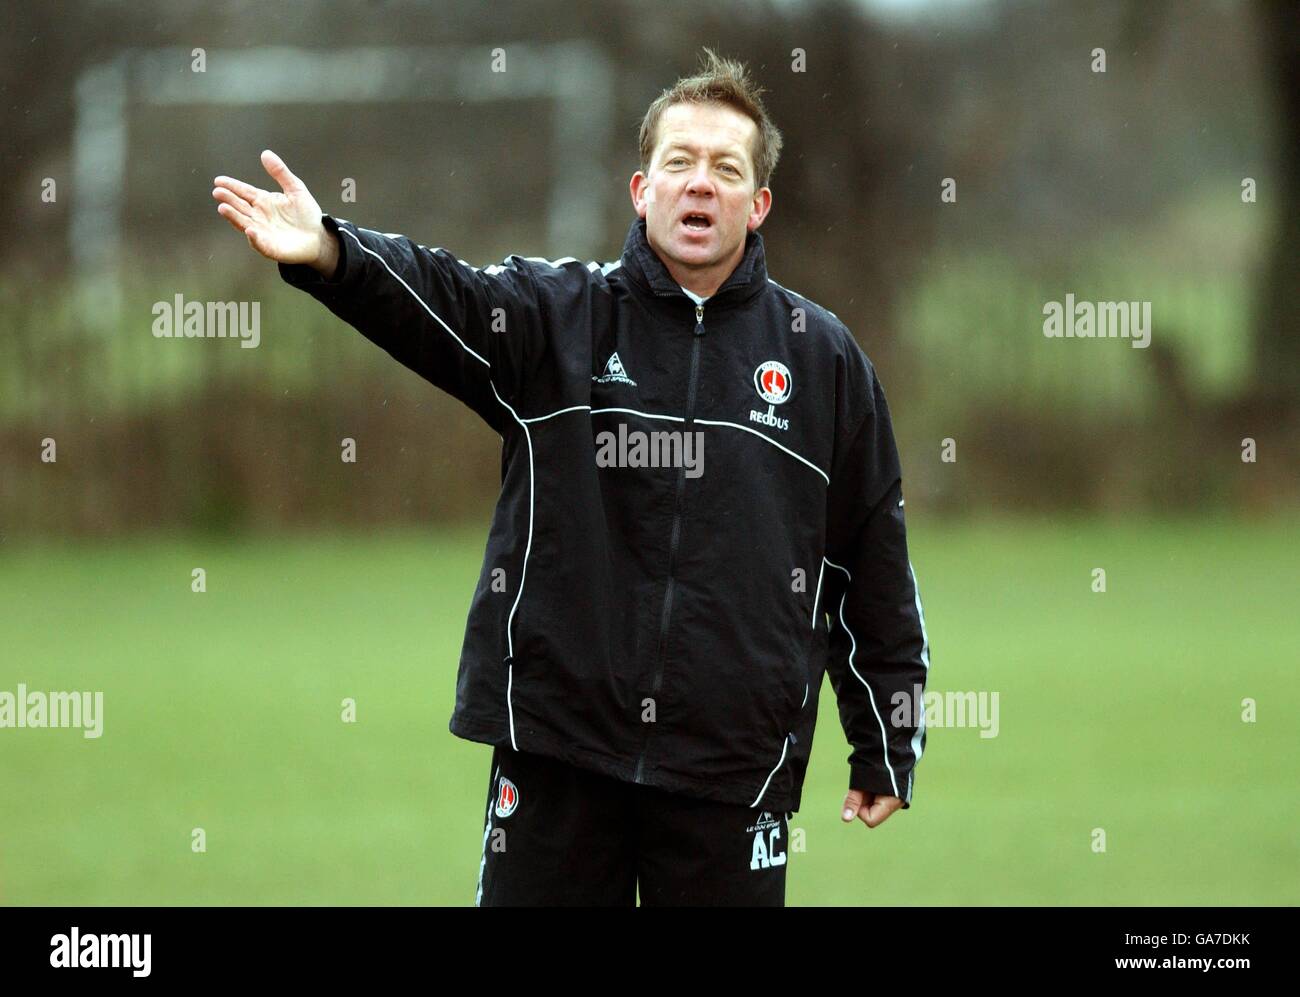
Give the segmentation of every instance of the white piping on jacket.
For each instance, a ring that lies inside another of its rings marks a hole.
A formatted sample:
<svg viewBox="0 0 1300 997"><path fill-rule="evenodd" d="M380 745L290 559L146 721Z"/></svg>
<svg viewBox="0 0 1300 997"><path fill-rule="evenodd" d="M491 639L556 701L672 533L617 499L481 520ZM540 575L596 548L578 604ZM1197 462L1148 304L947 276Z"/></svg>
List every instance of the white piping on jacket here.
<svg viewBox="0 0 1300 997"><path fill-rule="evenodd" d="M840 621L851 640L851 649L848 661L850 669L867 690L872 708L880 727L885 766L888 771L895 796L900 796L894 771L888 760L888 741L885 726L878 710L871 687L855 667L853 659L856 651L856 640L844 617L844 607L847 599L848 587L848 584L842 597L839 612ZM824 557L823 559L827 565L845 573L851 586L853 577L848 570Z"/></svg>

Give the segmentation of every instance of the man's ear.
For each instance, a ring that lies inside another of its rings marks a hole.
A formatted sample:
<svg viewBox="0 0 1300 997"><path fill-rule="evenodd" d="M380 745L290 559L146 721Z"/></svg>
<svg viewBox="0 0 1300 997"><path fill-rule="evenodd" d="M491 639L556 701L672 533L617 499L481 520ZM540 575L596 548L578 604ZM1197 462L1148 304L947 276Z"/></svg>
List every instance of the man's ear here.
<svg viewBox="0 0 1300 997"><path fill-rule="evenodd" d="M747 221L747 231L754 231L759 228L771 210L773 197L770 188L764 187L756 191L751 206L751 211Z"/></svg>
<svg viewBox="0 0 1300 997"><path fill-rule="evenodd" d="M629 186L629 190L634 207L640 219L645 219L647 215L650 191L651 190L648 179L641 171L637 171L632 177Z"/></svg>

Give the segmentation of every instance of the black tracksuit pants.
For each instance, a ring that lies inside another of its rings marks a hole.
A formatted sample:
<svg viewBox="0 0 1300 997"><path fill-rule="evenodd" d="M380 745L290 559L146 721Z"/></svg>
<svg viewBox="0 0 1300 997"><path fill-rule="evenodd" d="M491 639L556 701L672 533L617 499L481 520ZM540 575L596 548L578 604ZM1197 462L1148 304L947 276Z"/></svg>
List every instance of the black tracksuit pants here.
<svg viewBox="0 0 1300 997"><path fill-rule="evenodd" d="M530 905L635 906L638 894L642 905L784 906L788 833L786 814L693 798L620 780L533 753L517 752L507 745L494 747L476 906L515 906Z"/></svg>

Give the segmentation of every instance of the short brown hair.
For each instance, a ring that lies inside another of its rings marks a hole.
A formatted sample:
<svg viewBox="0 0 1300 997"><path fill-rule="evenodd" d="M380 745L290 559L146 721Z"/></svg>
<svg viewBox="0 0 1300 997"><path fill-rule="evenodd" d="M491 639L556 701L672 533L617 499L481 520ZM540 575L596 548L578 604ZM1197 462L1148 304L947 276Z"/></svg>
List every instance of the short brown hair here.
<svg viewBox="0 0 1300 997"><path fill-rule="evenodd" d="M665 90L650 106L641 123L639 139L642 172L648 173L651 159L658 140L658 126L661 115L670 106L680 103L715 103L729 106L749 116L758 126L751 155L757 180L756 189L768 186L778 161L783 142L780 132L770 120L761 98L765 90L752 81L744 64L738 61L721 58L706 46L703 71L693 76L680 79L672 88Z"/></svg>

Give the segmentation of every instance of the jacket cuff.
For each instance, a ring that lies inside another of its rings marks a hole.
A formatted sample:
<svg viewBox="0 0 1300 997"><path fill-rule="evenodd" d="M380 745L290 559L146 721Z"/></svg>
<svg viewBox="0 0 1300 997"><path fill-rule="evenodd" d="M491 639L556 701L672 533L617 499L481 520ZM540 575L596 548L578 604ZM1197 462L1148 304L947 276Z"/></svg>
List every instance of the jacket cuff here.
<svg viewBox="0 0 1300 997"><path fill-rule="evenodd" d="M910 802L907 795L906 782L900 785L897 794L888 773L883 773L871 766L855 764L850 764L849 788L880 795L899 796L903 801L901 809L905 810L910 808Z"/></svg>
<svg viewBox="0 0 1300 997"><path fill-rule="evenodd" d="M327 279L308 264L291 264L279 263L278 267L281 278L294 287L303 288L344 283L351 267L348 240L339 231L339 221L329 214L323 214L322 223L325 229L336 237L339 257L335 270Z"/></svg>

